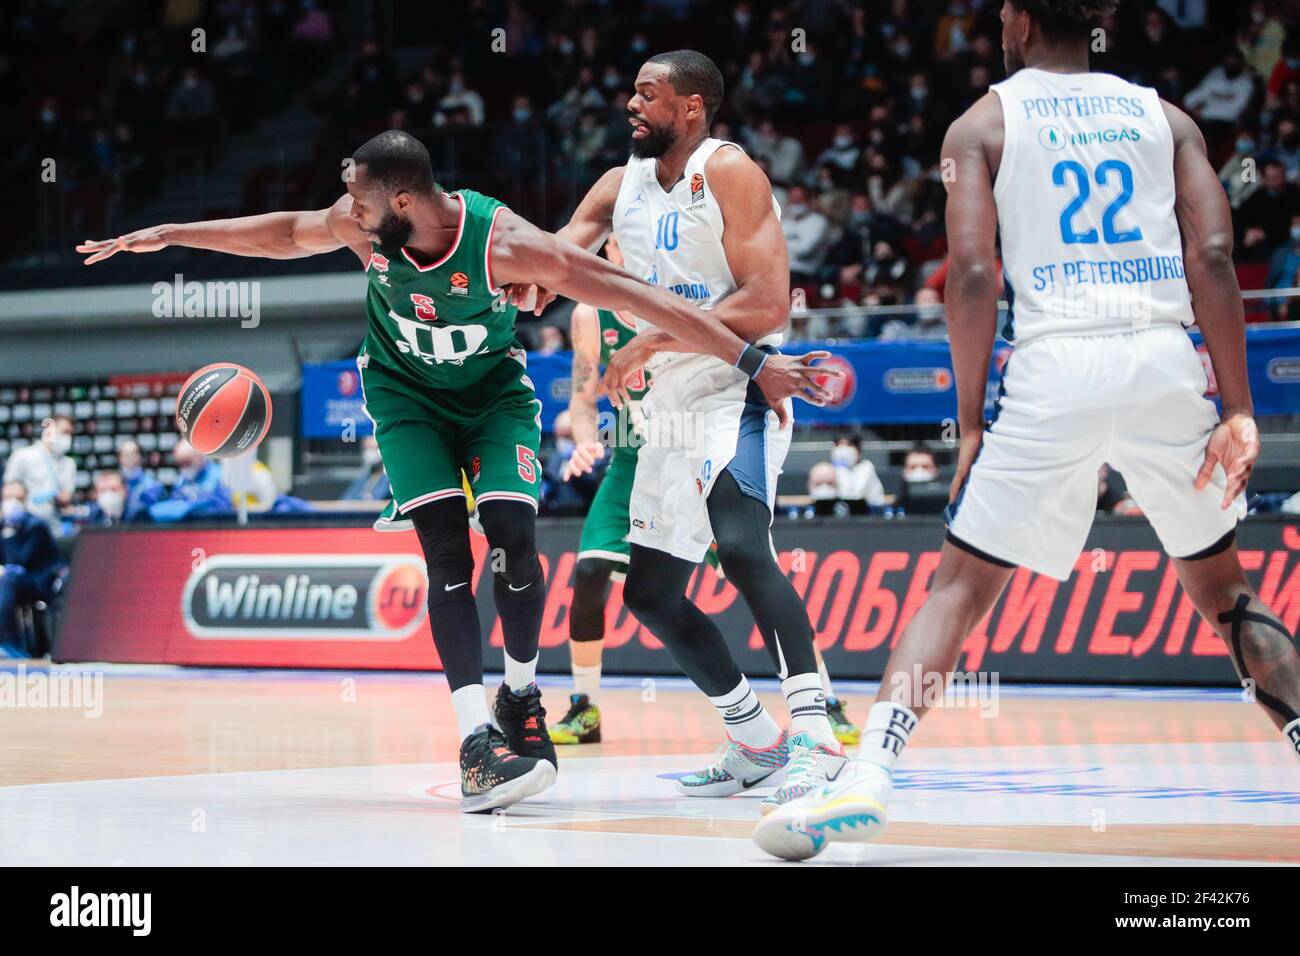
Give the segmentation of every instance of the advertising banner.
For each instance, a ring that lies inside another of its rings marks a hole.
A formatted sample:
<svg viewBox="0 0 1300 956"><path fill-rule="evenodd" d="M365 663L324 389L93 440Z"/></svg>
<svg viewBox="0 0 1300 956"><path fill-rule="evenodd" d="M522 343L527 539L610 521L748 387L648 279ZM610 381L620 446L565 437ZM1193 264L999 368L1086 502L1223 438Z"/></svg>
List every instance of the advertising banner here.
<svg viewBox="0 0 1300 956"><path fill-rule="evenodd" d="M956 393L950 353L947 341L859 341L820 343L788 343L782 350L793 355L821 348L833 352L827 362L844 371L845 378L829 382L835 398L823 408L796 402L796 420L802 424L933 424L956 416ZM1248 326L1248 367L1257 416L1300 414L1300 330ZM359 435L368 434L372 424L363 413L360 383L354 361L343 361L303 367L302 411L303 435L309 438L338 438L350 420ZM550 431L555 416L567 407L571 384L571 355L567 351L547 355L529 354L528 371L542 405L543 431ZM987 401L990 411L996 398L1002 370L1013 349L1000 339L995 347L990 369ZM1218 398L1214 378L1201 337L1195 333L1191 336L1206 366L1209 383L1208 397Z"/></svg>
<svg viewBox="0 0 1300 956"><path fill-rule="evenodd" d="M425 570L415 534L378 534L367 528L191 528L87 530L78 543L54 653L59 660L285 667L435 669L439 666L427 625ZM1019 569L998 604L964 643L957 669L995 673L1007 681L1232 684L1235 679L1225 646L1193 609L1145 521L1110 519L1097 523L1069 581L1060 582ZM878 678L890 649L929 591L944 534L940 521L916 517L903 520L861 519L778 521L773 530L782 565L802 597L834 677ZM1248 577L1293 633L1300 624L1300 531L1295 522L1257 515L1242 525L1238 541ZM568 624L580 521L551 520L539 524L539 543L549 588L540 642L542 671L563 672L568 669ZM705 565L690 582L691 599L718 623L746 673L766 677L774 671L747 610L733 587ZM606 611L605 672L629 674L678 674L670 653L623 608L621 585L614 583ZM472 535L476 566L473 582L486 638L494 649L503 645L493 606L485 538ZM499 652L488 651L488 668L500 668Z"/></svg>

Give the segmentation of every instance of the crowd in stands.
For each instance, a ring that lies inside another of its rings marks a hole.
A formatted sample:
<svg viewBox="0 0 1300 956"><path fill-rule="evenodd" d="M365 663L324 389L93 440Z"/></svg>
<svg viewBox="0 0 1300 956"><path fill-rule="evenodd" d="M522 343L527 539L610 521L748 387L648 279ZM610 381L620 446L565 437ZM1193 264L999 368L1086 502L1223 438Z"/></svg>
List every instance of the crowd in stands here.
<svg viewBox="0 0 1300 956"><path fill-rule="evenodd" d="M44 156L61 156L60 188L69 204L102 192L106 178L122 184L116 200L127 203L159 180L152 166L219 147L224 134L278 108L281 89L309 90L320 120L313 164L293 170L279 191L246 183L246 214L280 202L328 203L337 193L337 161L368 136L387 127L407 128L427 140L445 184L486 190L547 227L558 227L600 172L623 161L629 142L625 106L638 67L650 54L688 44L710 54L723 70L728 92L713 133L741 143L766 169L783 209L794 283L810 306L921 306L895 314L795 317L797 337L942 335L945 194L937 158L946 125L1004 76L997 0L741 0L729 5L690 0L634 0L616 5L585 0L470 0L446 5L444 17L458 26L409 40L401 10L395 17L396 48L343 36L341 4L311 0L164 0L108 15L94 2L23 0L0 48L0 118L33 132L2 163L30 164ZM1198 119L1235 211L1238 259L1246 286L1292 287L1300 264L1300 78L1300 30L1293 7L1278 0L1223 4L1177 0L1126 0L1104 25L1104 49L1094 45L1094 66L1152 86ZM26 59L18 51L35 35L61 35L69 41L67 57ZM191 54L189 36L196 27L206 30L207 53ZM108 211L85 203L87 232Z"/></svg>

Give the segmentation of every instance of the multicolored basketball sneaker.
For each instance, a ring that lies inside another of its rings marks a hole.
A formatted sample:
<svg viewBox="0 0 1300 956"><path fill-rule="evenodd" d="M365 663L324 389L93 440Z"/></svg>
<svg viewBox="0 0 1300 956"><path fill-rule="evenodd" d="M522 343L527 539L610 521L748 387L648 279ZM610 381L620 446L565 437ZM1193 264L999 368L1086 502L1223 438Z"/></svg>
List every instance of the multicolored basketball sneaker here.
<svg viewBox="0 0 1300 956"><path fill-rule="evenodd" d="M753 836L755 843L766 852L786 860L803 860L818 855L830 842L866 842L880 835L888 823L887 804L892 791L892 774L882 767L862 761L853 761L842 770L837 779L777 808L758 823Z"/></svg>
<svg viewBox="0 0 1300 956"><path fill-rule="evenodd" d="M779 740L768 748L759 749L748 747L728 737L728 744L716 763L701 770L686 774L677 780L677 788L683 795L703 797L726 797L745 791L765 782L770 786L779 783L781 778L773 776L782 771L787 764L789 753L787 732L783 731Z"/></svg>
<svg viewBox="0 0 1300 956"><path fill-rule="evenodd" d="M492 725L484 725L462 741L459 755L462 794L461 811L467 813L485 812L510 805L548 788L556 779L556 767L547 761L518 755L509 748L504 734Z"/></svg>
<svg viewBox="0 0 1300 956"><path fill-rule="evenodd" d="M849 746L857 745L860 740L860 729L847 718L844 707L844 703L836 697L828 696L826 700L827 715L836 738L840 743Z"/></svg>
<svg viewBox="0 0 1300 956"><path fill-rule="evenodd" d="M560 722L550 728L549 735L552 742L558 745L572 745L586 743L597 743L601 741L600 710L591 702L587 694L570 694L570 708Z"/></svg>
<svg viewBox="0 0 1300 956"><path fill-rule="evenodd" d="M842 747L834 749L816 742L804 731L789 737L789 756L784 783L764 799L760 806L760 812L765 816L783 805L806 795L812 791L836 780L848 761Z"/></svg>
<svg viewBox="0 0 1300 956"><path fill-rule="evenodd" d="M549 761L553 767L558 768L558 761L554 745L551 740L545 722L546 711L541 702L541 693L535 683L519 691L513 691L503 682L499 687L494 706L496 720L507 740L510 750L524 757L532 757Z"/></svg>

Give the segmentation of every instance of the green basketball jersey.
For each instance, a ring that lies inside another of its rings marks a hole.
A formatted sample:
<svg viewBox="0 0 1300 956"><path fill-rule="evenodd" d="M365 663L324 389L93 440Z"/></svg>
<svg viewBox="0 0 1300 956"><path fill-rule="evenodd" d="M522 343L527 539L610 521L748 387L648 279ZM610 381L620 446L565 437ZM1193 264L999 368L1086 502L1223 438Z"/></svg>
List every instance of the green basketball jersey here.
<svg viewBox="0 0 1300 956"><path fill-rule="evenodd" d="M423 263L404 247L394 256L374 245L366 270L368 279L367 306L368 326L364 349L372 359L433 389L461 390L476 383L512 350L521 350L515 336L516 308L506 300L500 305L501 289L493 285L488 252L495 218L505 206L500 201L466 189L450 194L460 205L460 219L451 248L437 262Z"/></svg>
<svg viewBox="0 0 1300 956"><path fill-rule="evenodd" d="M608 365L613 354L629 342L636 334L635 328L622 320L613 311L598 309L600 344L599 361L602 366ZM649 375L643 368L638 379L634 379L627 390L632 401L626 412L628 424L633 428L640 429L642 421L640 403L649 388ZM621 440L615 444L614 454L618 456L625 456L635 459L640 444ZM619 432L626 432L628 428L622 427Z"/></svg>

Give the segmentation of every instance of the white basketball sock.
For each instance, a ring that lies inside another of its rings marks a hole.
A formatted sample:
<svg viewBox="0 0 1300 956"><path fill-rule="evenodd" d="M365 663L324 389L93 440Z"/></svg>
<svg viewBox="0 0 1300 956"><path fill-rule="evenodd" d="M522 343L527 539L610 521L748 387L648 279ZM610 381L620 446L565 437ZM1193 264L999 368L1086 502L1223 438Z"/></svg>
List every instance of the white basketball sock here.
<svg viewBox="0 0 1300 956"><path fill-rule="evenodd" d="M587 695L590 701L594 701L600 686L602 666L600 662L594 665L587 666L576 664L571 665L574 682L575 693Z"/></svg>
<svg viewBox="0 0 1300 956"><path fill-rule="evenodd" d="M781 682L782 691L785 695L790 715L790 732L792 736L801 732L807 733L815 743L825 745L838 753L841 748L835 737L826 713L826 697L820 675L814 672L790 676Z"/></svg>
<svg viewBox="0 0 1300 956"><path fill-rule="evenodd" d="M775 744L781 738L781 731L760 702L746 679L742 676L740 683L727 694L709 698L726 723L728 735L737 742L756 749L765 749Z"/></svg>
<svg viewBox="0 0 1300 956"><path fill-rule="evenodd" d="M539 655L535 655L530 661L520 662L513 659L507 651L504 655L505 669L504 681L511 691L518 691L535 682L536 668Z"/></svg>
<svg viewBox="0 0 1300 956"><path fill-rule="evenodd" d="M824 658L818 660L818 672L820 679L822 688L827 698L831 698L835 697L831 680Z"/></svg>
<svg viewBox="0 0 1300 956"><path fill-rule="evenodd" d="M464 685L452 693L451 697L460 736L462 741L482 725L494 723L487 705L484 686L480 683Z"/></svg>
<svg viewBox="0 0 1300 956"><path fill-rule="evenodd" d="M1282 734L1287 738L1288 743L1294 747L1297 756L1300 756L1300 717L1283 726Z"/></svg>
<svg viewBox="0 0 1300 956"><path fill-rule="evenodd" d="M871 708L863 731L857 759L876 764L891 772L918 721L916 714L906 706L886 701L877 701Z"/></svg>

